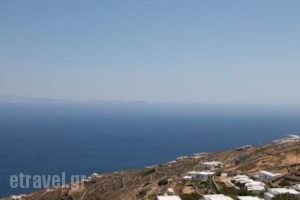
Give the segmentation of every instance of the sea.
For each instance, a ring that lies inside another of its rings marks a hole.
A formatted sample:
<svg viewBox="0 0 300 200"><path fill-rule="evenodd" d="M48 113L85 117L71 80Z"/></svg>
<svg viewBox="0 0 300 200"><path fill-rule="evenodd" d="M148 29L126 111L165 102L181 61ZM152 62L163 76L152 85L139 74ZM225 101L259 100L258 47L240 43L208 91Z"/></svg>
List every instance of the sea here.
<svg viewBox="0 0 300 200"><path fill-rule="evenodd" d="M281 106L218 105L154 104L139 102L97 102L85 103L63 102L1 102L0 107L0 197L31 192L37 190L33 188L10 188L10 177L22 173L26 175L61 175L64 171L66 175L66 182L70 181L71 175L89 175L95 172L100 174L130 169L137 169L174 160L178 156L192 155L192 153L218 151L235 148L247 144L256 145L265 144L286 134L298 134L300 130L300 108Z"/></svg>

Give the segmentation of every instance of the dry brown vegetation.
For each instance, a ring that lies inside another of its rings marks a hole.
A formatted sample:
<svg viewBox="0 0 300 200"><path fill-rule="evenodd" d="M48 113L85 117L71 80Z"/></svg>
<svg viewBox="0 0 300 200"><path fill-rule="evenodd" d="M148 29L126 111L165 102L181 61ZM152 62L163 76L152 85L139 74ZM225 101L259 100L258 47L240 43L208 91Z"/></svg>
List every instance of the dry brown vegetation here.
<svg viewBox="0 0 300 200"><path fill-rule="evenodd" d="M276 145L274 144L257 147L241 151L233 150L208 154L205 158L191 158L168 164L164 164L150 168L141 169L103 175L102 177L96 178L92 181L85 183L84 189L66 189L58 188L53 190L36 192L28 195L25 200L111 200L122 200L155 199L156 194L163 194L170 186L174 188L177 193L183 192L188 193L192 189L182 183L181 177L185 175L187 171L194 170L198 170L201 162L206 161L217 160L226 164L223 171L228 173L237 172L243 172L253 176L258 171L263 169L286 174L290 174L295 170L295 166L300 160L298 154L300 151L300 143ZM158 186L158 182L164 179L170 181L165 185ZM239 165L235 165L234 160L238 155L241 161Z"/></svg>

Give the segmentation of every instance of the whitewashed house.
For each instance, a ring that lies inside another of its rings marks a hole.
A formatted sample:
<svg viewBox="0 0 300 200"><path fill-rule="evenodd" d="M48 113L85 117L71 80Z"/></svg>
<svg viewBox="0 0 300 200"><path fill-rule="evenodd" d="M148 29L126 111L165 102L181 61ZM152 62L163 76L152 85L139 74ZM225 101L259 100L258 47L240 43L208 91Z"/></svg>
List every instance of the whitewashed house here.
<svg viewBox="0 0 300 200"><path fill-rule="evenodd" d="M280 139L274 140L273 143L278 144L292 143L300 141L300 137L299 135L289 134L285 136Z"/></svg>
<svg viewBox="0 0 300 200"><path fill-rule="evenodd" d="M240 200L264 200L256 196L237 196L237 199Z"/></svg>
<svg viewBox="0 0 300 200"><path fill-rule="evenodd" d="M211 195L203 195L204 200L233 200L231 197L223 195L224 194L213 194Z"/></svg>
<svg viewBox="0 0 300 200"><path fill-rule="evenodd" d="M298 191L300 191L300 184L297 184L292 187L292 188Z"/></svg>
<svg viewBox="0 0 300 200"><path fill-rule="evenodd" d="M181 161L189 159L189 157L187 156L180 156L182 157L178 157L177 156L176 161Z"/></svg>
<svg viewBox="0 0 300 200"><path fill-rule="evenodd" d="M182 179L188 181L188 180L192 180L193 177L191 176L186 176L182 177Z"/></svg>
<svg viewBox="0 0 300 200"><path fill-rule="evenodd" d="M280 194L288 193L296 195L299 199L300 197L300 192L297 191L293 189L283 188L270 188L264 195L264 200L271 200L275 195Z"/></svg>
<svg viewBox="0 0 300 200"><path fill-rule="evenodd" d="M201 164L201 168L205 170L209 170L212 171L217 169L221 169L223 167L223 163L221 162L216 161L212 161L210 162L205 162Z"/></svg>
<svg viewBox="0 0 300 200"><path fill-rule="evenodd" d="M206 181L215 174L214 172L206 171L190 171L189 173L188 171L188 176L192 177L193 179L197 179L202 181Z"/></svg>
<svg viewBox="0 0 300 200"><path fill-rule="evenodd" d="M238 176L234 176L233 179L234 179L236 183L242 184L246 184L251 182L254 180L250 179L247 175L236 175Z"/></svg>
<svg viewBox="0 0 300 200"><path fill-rule="evenodd" d="M251 179L246 175L238 175L234 177L233 176L233 180L237 183L244 185L247 189L247 190L252 192L254 194L258 194L263 191L265 190L265 184L259 181L255 181Z"/></svg>
<svg viewBox="0 0 300 200"><path fill-rule="evenodd" d="M267 182L271 182L275 181L279 178L283 176L282 174L278 173L273 173L266 171L259 171L258 174L258 178L262 181Z"/></svg>
<svg viewBox="0 0 300 200"><path fill-rule="evenodd" d="M200 152L202 153L194 153L193 156L195 158L203 158L207 156L209 154L205 152Z"/></svg>
<svg viewBox="0 0 300 200"><path fill-rule="evenodd" d="M175 192L173 188L168 188L167 191L167 195L175 195Z"/></svg>
<svg viewBox="0 0 300 200"><path fill-rule="evenodd" d="M172 196L157 196L156 200L181 200L181 198L180 197L175 195L170 195Z"/></svg>
<svg viewBox="0 0 300 200"><path fill-rule="evenodd" d="M265 191L265 187L263 186L257 185L253 185L255 186L249 186L248 185L247 190L252 192L252 193L257 195L264 191Z"/></svg>
<svg viewBox="0 0 300 200"><path fill-rule="evenodd" d="M9 197L13 200L19 200L24 198L28 195L21 194L23 195L13 195Z"/></svg>

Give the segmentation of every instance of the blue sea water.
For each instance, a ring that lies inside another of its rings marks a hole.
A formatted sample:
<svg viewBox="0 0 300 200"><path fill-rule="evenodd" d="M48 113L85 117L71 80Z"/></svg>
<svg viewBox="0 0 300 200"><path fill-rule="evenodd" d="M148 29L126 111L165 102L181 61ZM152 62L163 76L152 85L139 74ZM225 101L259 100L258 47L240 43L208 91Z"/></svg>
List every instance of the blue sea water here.
<svg viewBox="0 0 300 200"><path fill-rule="evenodd" d="M133 169L166 162L183 155L190 155L195 152L212 151L219 151L247 144L256 144L267 143L287 133L299 133L300 127L300 110L295 108L228 106L173 105L137 103L100 103L86 104L64 103L0 103L0 197L34 191L33 187L25 190L20 188L12 189L9 184L10 176L22 173L29 175L59 175L65 171L67 178L73 175L89 175L94 172L101 173L113 172L118 170Z"/></svg>

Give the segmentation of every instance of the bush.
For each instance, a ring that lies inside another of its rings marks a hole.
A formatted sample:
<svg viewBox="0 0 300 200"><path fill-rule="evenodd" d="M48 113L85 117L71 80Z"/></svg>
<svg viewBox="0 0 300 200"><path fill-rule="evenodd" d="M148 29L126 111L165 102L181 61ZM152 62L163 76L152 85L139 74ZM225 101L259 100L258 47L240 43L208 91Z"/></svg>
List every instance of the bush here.
<svg viewBox="0 0 300 200"><path fill-rule="evenodd" d="M260 198L263 199L264 197L264 193L266 192L262 191L258 194L259 199Z"/></svg>
<svg viewBox="0 0 300 200"><path fill-rule="evenodd" d="M184 200L199 200L201 197L202 196L196 193L192 193L190 194L184 194L180 195L181 199Z"/></svg>
<svg viewBox="0 0 300 200"><path fill-rule="evenodd" d="M144 184L143 187L144 187L148 185L150 185L150 183L148 182Z"/></svg>
<svg viewBox="0 0 300 200"><path fill-rule="evenodd" d="M243 188L239 190L238 189L237 195L240 196L251 196L252 194L253 193L244 188Z"/></svg>
<svg viewBox="0 0 300 200"><path fill-rule="evenodd" d="M238 192L238 190L236 188L232 187L225 187L221 189L221 193L228 196L232 197L236 197Z"/></svg>
<svg viewBox="0 0 300 200"><path fill-rule="evenodd" d="M158 183L158 187L159 186L167 185L169 183L167 179L162 179L164 180L160 180Z"/></svg>
<svg viewBox="0 0 300 200"><path fill-rule="evenodd" d="M253 193L249 191L244 188L240 189L237 189L233 187L225 187L221 189L221 193L228 196L235 198L237 196L251 196L252 194Z"/></svg>
<svg viewBox="0 0 300 200"><path fill-rule="evenodd" d="M272 200L299 200L296 195L288 193L281 193L283 194L278 194L273 197Z"/></svg>
<svg viewBox="0 0 300 200"><path fill-rule="evenodd" d="M142 171L142 175L145 176L155 172L155 168L147 168Z"/></svg>
<svg viewBox="0 0 300 200"><path fill-rule="evenodd" d="M222 175L222 171L218 171L216 174L216 176L221 176Z"/></svg>
<svg viewBox="0 0 300 200"><path fill-rule="evenodd" d="M289 183L286 179L282 179L281 181L280 179L279 185L283 187L286 186L290 186L291 185L290 182Z"/></svg>
<svg viewBox="0 0 300 200"><path fill-rule="evenodd" d="M138 193L138 197L142 198L147 194L147 190L142 190Z"/></svg>

